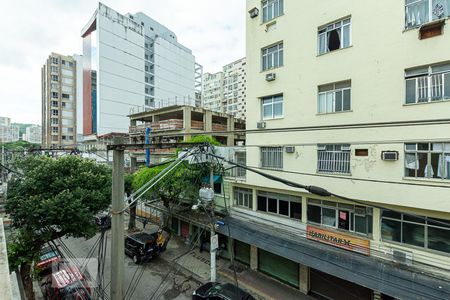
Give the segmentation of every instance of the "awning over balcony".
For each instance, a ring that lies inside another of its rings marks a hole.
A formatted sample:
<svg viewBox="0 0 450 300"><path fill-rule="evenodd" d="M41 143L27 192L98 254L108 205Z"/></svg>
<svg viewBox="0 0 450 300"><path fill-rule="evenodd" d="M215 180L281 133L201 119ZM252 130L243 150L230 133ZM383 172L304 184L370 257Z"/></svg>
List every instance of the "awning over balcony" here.
<svg viewBox="0 0 450 300"><path fill-rule="evenodd" d="M234 239L253 245L291 260L329 274L400 299L450 299L450 282L421 272L415 272L408 267L375 258L329 246L287 233L281 232L274 227L243 220L227 216L224 221L227 225L219 227L218 232L226 236L230 235Z"/></svg>

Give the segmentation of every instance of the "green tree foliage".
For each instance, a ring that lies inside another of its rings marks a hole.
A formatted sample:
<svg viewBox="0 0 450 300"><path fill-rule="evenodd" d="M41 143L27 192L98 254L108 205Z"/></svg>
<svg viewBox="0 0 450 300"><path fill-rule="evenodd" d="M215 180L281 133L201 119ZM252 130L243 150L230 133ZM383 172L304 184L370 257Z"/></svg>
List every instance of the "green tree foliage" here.
<svg viewBox="0 0 450 300"><path fill-rule="evenodd" d="M6 150L15 150L19 151L26 150L30 150L35 148L39 148L39 145L37 144L30 143L26 141L17 141L13 142L10 142L2 144L2 146L4 146Z"/></svg>
<svg viewBox="0 0 450 300"><path fill-rule="evenodd" d="M23 176L15 175L8 184L8 197L6 201L6 209L17 232L9 246L10 252L10 264L12 268L19 266L27 272L21 273L26 286L30 286L29 272L31 264L38 256L43 245L56 238L66 236L91 238L98 229L92 221L95 214L107 208L111 200L111 172L110 168L76 156L65 156L58 159L53 159L46 157L30 157L16 164Z"/></svg>
<svg viewBox="0 0 450 300"><path fill-rule="evenodd" d="M203 135L196 135L186 142L189 143L208 143L213 146L219 146L223 145L214 138L214 137Z"/></svg>

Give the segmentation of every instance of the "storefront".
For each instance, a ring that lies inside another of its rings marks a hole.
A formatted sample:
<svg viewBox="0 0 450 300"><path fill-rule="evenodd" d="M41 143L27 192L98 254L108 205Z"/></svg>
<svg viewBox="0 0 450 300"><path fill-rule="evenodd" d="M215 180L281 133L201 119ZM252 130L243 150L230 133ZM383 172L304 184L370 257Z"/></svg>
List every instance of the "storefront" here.
<svg viewBox="0 0 450 300"><path fill-rule="evenodd" d="M311 294L315 295L320 296L326 299L341 300L372 300L372 290L366 288L356 284L333 276L319 271L314 269L310 269L310 289Z"/></svg>
<svg viewBox="0 0 450 300"><path fill-rule="evenodd" d="M250 265L250 250L251 246L250 245L237 240L234 240L234 247L235 259L240 262L248 266Z"/></svg>
<svg viewBox="0 0 450 300"><path fill-rule="evenodd" d="M263 249L258 249L258 269L262 272L283 282L287 284L296 288L299 288L299 264L295 262L267 251L261 250Z"/></svg>

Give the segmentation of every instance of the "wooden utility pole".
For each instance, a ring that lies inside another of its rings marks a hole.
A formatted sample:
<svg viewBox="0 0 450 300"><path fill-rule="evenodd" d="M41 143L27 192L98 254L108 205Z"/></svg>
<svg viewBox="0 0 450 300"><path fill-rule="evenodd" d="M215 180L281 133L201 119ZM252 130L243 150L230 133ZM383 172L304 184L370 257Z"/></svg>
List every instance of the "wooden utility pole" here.
<svg viewBox="0 0 450 300"><path fill-rule="evenodd" d="M124 200L124 149L115 148L113 151L113 166L112 189L112 234L111 257L111 291L110 295L112 300L124 300L124 214L123 210L125 205Z"/></svg>

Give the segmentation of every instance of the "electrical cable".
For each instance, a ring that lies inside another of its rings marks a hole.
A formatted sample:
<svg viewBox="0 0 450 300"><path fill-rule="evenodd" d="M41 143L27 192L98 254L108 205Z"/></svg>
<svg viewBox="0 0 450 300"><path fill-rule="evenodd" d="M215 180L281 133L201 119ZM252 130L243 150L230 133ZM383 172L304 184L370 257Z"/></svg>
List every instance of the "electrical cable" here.
<svg viewBox="0 0 450 300"><path fill-rule="evenodd" d="M282 183L291 187L303 189L307 191L312 194L323 197L333 197L337 198L358 204L375 208L382 210L386 208L372 204L370 204L357 200L347 197L333 193L321 187L310 185L306 185L297 183L272 175L256 170L253 168L230 161L220 156L214 154L208 153L208 155L221 159L226 162L230 164L247 170L262 176L269 179ZM399 212L399 213L421 219L426 221L428 219L425 217L409 213ZM450 227L450 223L445 222L437 220L433 220L434 223L438 223L444 225L442 226Z"/></svg>

